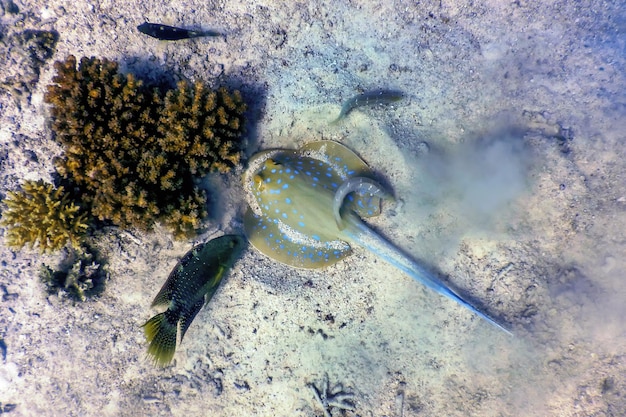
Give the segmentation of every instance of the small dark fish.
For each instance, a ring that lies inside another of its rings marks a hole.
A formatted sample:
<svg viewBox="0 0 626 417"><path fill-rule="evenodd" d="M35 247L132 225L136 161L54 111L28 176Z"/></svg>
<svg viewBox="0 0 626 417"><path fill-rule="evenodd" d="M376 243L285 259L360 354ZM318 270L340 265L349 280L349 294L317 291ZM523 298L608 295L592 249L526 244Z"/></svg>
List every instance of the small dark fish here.
<svg viewBox="0 0 626 417"><path fill-rule="evenodd" d="M209 30L203 31L190 30L161 24L146 22L136 27L140 32L160 40L178 40L201 37L208 36L222 36L222 34L218 32Z"/></svg>
<svg viewBox="0 0 626 417"><path fill-rule="evenodd" d="M330 124L335 124L344 118L354 109L362 106L382 104L389 104L400 100L404 97L404 93L398 90L392 90L378 89L357 95L351 98L344 103L342 107L339 116Z"/></svg>
<svg viewBox="0 0 626 417"><path fill-rule="evenodd" d="M204 304L209 302L229 268L235 263L246 245L246 239L238 235L224 235L193 248L180 260L155 298L151 307L164 306L168 307L165 311L154 316L143 325L146 338L148 343L148 354L152 356L156 364L164 366L170 363L188 328Z"/></svg>

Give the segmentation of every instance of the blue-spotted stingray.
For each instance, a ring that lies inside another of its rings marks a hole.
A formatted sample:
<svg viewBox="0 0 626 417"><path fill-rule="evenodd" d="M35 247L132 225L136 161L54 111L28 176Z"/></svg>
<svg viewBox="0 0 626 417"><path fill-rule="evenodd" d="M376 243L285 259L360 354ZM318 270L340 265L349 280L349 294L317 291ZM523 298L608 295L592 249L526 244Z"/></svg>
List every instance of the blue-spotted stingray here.
<svg viewBox="0 0 626 417"><path fill-rule="evenodd" d="M375 216L380 213L381 199L391 197L372 179L373 173L362 159L344 145L330 141L320 141L307 144L298 150L272 150L259 152L251 158L249 167L244 176L244 182L250 197L250 208L246 214L244 225L246 234L251 244L266 256L292 266L302 268L321 268L337 262L350 254L352 245L361 246L431 289L455 301L503 331L510 334L509 330L462 298L428 270L366 225L361 218Z"/></svg>

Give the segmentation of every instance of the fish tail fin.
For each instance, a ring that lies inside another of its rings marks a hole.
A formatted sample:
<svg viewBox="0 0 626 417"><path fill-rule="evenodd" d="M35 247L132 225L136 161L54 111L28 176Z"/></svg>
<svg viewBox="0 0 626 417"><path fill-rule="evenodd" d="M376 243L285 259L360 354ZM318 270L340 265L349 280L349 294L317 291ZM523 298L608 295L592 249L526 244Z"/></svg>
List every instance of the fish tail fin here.
<svg viewBox="0 0 626 417"><path fill-rule="evenodd" d="M177 323L171 323L164 312L156 315L146 322L143 326L146 339L149 344L148 349L148 354L151 355L155 363L161 366L167 366L172 360L176 349L179 327Z"/></svg>

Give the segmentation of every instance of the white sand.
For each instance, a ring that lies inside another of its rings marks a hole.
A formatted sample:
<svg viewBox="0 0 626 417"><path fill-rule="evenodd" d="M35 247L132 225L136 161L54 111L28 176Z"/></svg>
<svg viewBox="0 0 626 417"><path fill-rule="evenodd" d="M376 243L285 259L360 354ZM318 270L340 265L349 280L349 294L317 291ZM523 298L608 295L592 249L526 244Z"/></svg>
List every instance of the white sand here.
<svg viewBox="0 0 626 417"><path fill-rule="evenodd" d="M41 264L59 260L30 250L12 251L0 242L0 337L6 345L6 358L0 357L0 408L16 416L316 416L324 414L307 383L321 387L324 376L353 394L354 411L330 409L333 416L619 416L626 410L626 326L625 322L626 218L626 78L626 14L619 2L489 2L319 2L115 1L19 0L20 15L1 13L0 82L4 87L33 72L11 35L26 29L55 30L61 34L54 57L42 66L39 82L20 97L11 89L0 90L0 197L26 179L51 178L53 157L61 152L45 126L43 92L54 73L52 62L68 55L105 57L123 62L123 68L154 78L165 72L240 88L251 103L248 154L271 147L297 147L311 140L335 139L355 150L391 187L404 204L369 222L384 235L442 273L449 281L482 303L488 312L511 323L516 337L506 337L454 303L421 288L419 284L361 250L333 267L315 271L293 270L248 249L212 301L195 319L170 368L158 369L145 359L145 342L140 326L153 314L148 305L175 264L194 242L175 242L162 230L151 234L104 230L98 244L107 253L111 277L102 296L80 304L46 294L36 274ZM210 177L207 183L223 191L204 239L228 232L240 232L244 206L238 173L226 178ZM145 21L225 30L228 40L208 38L174 43L157 42L134 29ZM365 89L394 88L406 91L407 98L393 106L358 109L339 125L330 126L344 100ZM420 152L423 140L430 145L430 153ZM559 132L572 135L565 141L554 136Z"/></svg>

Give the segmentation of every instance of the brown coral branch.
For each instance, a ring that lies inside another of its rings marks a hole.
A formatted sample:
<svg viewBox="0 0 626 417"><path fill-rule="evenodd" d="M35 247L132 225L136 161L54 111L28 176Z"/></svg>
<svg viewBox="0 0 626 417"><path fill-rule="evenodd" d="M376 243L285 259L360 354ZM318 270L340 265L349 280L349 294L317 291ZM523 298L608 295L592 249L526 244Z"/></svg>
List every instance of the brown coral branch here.
<svg viewBox="0 0 626 417"><path fill-rule="evenodd" d="M78 189L81 198L96 218L111 221L120 226L150 229L155 222L163 222L179 234L184 230L186 234L198 227L205 214L206 197L194 184L192 177L214 171L227 172L240 162L241 156L240 140L246 106L239 92L230 92L224 87L214 92L201 82L194 83L180 82L175 89L162 94L159 90L148 88L132 74L120 75L117 63L106 59L82 58L77 68L76 58L70 56L64 61L55 63L56 75L45 96L45 101L51 104L52 129L56 138L65 149L64 155L56 160L56 167L60 175Z"/></svg>

